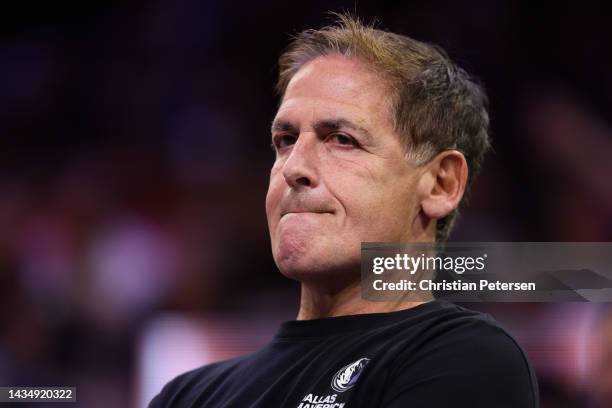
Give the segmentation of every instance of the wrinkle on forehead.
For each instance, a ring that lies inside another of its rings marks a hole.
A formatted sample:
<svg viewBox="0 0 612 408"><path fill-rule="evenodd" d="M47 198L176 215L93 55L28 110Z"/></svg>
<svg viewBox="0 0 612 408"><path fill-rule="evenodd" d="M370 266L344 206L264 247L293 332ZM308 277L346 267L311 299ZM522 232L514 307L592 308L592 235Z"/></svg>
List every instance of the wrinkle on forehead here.
<svg viewBox="0 0 612 408"><path fill-rule="evenodd" d="M315 107L329 103L341 105L345 108L350 107L365 113L367 117L378 116L379 123L392 126L393 122L391 115L391 101L386 81L363 62L336 54L316 58L303 66L295 75L289 83L282 102L280 110L287 105L292 105L296 102L289 103L291 99L302 98L310 99L316 98L318 102ZM298 103L306 103L304 99Z"/></svg>
<svg viewBox="0 0 612 408"><path fill-rule="evenodd" d="M305 64L294 76L289 83L286 90L285 95L290 92L299 94L303 90L308 92L315 90L320 94L330 96L334 93L345 92L356 96L360 94L364 86L371 85L379 88L383 84L381 76L373 72L369 67L359 60L349 58L335 54L331 54L317 58Z"/></svg>

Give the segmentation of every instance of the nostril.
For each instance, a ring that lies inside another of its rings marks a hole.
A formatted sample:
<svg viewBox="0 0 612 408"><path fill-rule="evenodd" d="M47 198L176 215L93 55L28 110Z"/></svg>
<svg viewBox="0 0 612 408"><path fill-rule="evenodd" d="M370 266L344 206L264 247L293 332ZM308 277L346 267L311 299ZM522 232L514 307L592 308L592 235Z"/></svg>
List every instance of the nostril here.
<svg viewBox="0 0 612 408"><path fill-rule="evenodd" d="M310 180L306 177L301 177L296 180L297 185L298 184L304 186L310 186Z"/></svg>

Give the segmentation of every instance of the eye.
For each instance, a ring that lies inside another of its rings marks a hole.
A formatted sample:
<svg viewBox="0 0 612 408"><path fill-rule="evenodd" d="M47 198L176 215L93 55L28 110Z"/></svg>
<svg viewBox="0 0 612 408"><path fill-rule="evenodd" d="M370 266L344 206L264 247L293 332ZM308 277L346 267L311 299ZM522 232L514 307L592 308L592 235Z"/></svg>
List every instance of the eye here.
<svg viewBox="0 0 612 408"><path fill-rule="evenodd" d="M273 144L276 149L278 150L296 143L297 137L293 135L289 134L282 134L280 135L274 136L273 140Z"/></svg>
<svg viewBox="0 0 612 408"><path fill-rule="evenodd" d="M345 134L339 133L334 133L330 135L328 139L337 144L345 146L352 146L357 147L358 145L357 141L353 138L352 137Z"/></svg>

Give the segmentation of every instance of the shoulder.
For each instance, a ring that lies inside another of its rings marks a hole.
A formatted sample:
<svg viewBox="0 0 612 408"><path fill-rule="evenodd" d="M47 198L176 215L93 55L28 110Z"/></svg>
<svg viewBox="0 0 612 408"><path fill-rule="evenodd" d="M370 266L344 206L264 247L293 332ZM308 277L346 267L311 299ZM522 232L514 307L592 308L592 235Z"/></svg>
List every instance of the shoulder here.
<svg viewBox="0 0 612 408"><path fill-rule="evenodd" d="M452 345L455 349L462 346L466 352L475 347L482 352L481 347L486 346L494 348L508 348L509 351L523 353L517 342L491 315L473 310L445 301L435 301L428 310L420 315L419 321L407 321L404 330L409 331L418 330L420 341L439 348L444 345Z"/></svg>
<svg viewBox="0 0 612 408"><path fill-rule="evenodd" d="M153 408L174 406L179 402L184 403L188 402L196 396L199 391L207 386L216 378L227 375L247 359L249 356L247 355L206 365L184 373L176 377L165 385L158 395L149 403L149 408Z"/></svg>
<svg viewBox="0 0 612 408"><path fill-rule="evenodd" d="M500 359L506 358L521 367L528 366L528 361L525 353L516 340L507 330L490 315L465 308L447 302L446 307L448 317L440 324L439 333L435 342L452 349L456 352L462 351L464 357L484 362L483 357L493 354Z"/></svg>
<svg viewBox="0 0 612 408"><path fill-rule="evenodd" d="M465 371L477 371L485 375L499 373L514 373L518 377L528 377L532 375L530 365L526 354L515 338L490 315L474 311L454 305L456 317L454 321L438 339L438 346L444 348L455 356L450 360L460 363Z"/></svg>
<svg viewBox="0 0 612 408"><path fill-rule="evenodd" d="M537 381L526 354L515 339L490 315L474 311L449 303L443 303L436 313L432 313L419 339L419 346L407 345L398 357L392 375L392 385L388 397L392 399L404 394L409 390L428 393L443 390L453 397L454 402L460 401L463 395L474 407L487 406L504 406L494 396L512 395L507 406L526 407L537 406Z"/></svg>

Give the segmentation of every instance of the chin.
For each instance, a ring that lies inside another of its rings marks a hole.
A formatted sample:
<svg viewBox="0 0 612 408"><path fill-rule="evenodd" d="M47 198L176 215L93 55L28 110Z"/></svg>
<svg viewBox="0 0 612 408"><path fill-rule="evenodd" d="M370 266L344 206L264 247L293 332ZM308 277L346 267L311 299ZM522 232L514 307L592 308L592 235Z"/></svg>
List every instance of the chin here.
<svg viewBox="0 0 612 408"><path fill-rule="evenodd" d="M309 256L307 253L297 252L279 251L278 255L275 254L274 258L279 271L288 278L301 281L309 278L324 272L314 256Z"/></svg>
<svg viewBox="0 0 612 408"><path fill-rule="evenodd" d="M297 253L284 253L280 252L274 255L275 261L279 270L285 277L302 282L320 282L331 281L327 283L335 285L344 280L349 275L357 279L360 275L360 257L338 257L339 254L337 250L331 254L326 254L323 252L312 251Z"/></svg>

